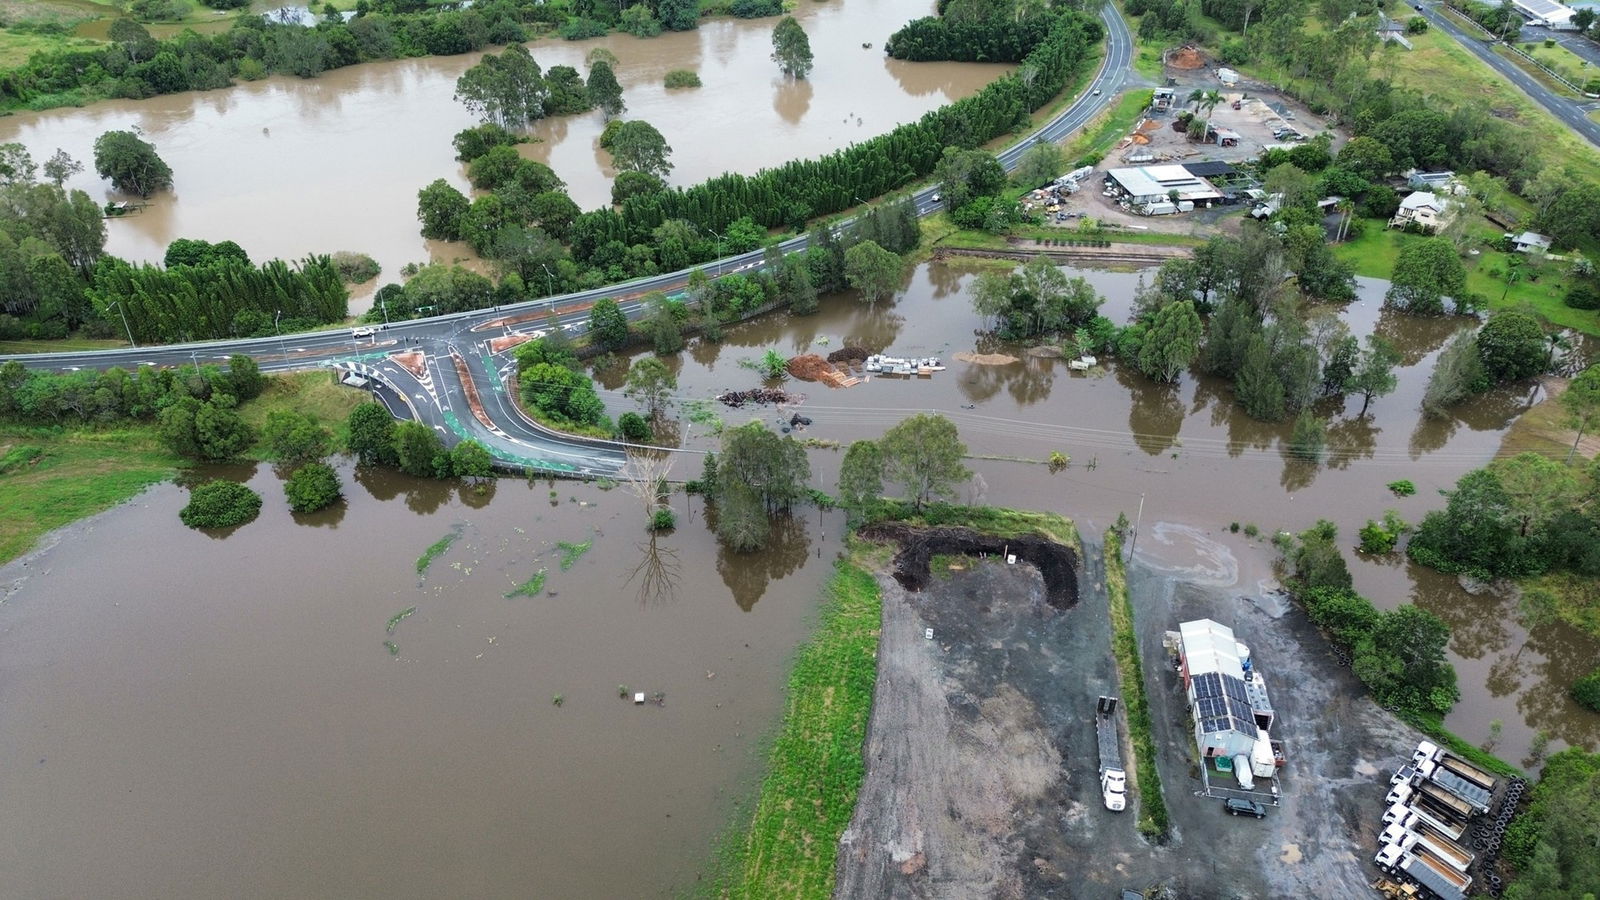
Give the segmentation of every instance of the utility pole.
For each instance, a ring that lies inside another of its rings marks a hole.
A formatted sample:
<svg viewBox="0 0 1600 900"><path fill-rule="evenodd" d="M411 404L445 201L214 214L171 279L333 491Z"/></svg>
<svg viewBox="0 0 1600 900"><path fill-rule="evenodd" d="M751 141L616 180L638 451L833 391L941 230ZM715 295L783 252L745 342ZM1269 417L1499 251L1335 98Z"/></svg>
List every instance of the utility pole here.
<svg viewBox="0 0 1600 900"><path fill-rule="evenodd" d="M1133 538L1130 544L1128 558L1130 562L1135 550L1142 520L1142 511L1146 494L1141 493L1139 506L1136 516L1136 520L1133 531Z"/></svg>
<svg viewBox="0 0 1600 900"><path fill-rule="evenodd" d="M130 327L126 318L125 311L120 301L113 301L112 305L116 306L127 331L128 336L131 347L137 348L137 344L133 337Z"/></svg>
<svg viewBox="0 0 1600 900"><path fill-rule="evenodd" d="M280 350L286 365L288 359L286 345L279 323L281 319L281 309L276 311L274 322L275 330L280 340Z"/></svg>

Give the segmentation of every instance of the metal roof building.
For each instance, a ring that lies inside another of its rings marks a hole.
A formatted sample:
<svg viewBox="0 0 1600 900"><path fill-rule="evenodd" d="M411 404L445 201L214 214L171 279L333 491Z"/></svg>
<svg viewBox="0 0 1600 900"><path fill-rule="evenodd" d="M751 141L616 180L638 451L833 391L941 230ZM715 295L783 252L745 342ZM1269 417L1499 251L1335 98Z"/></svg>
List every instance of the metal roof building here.
<svg viewBox="0 0 1600 900"><path fill-rule="evenodd" d="M1512 0L1513 7L1535 25L1544 25L1554 28L1571 27L1571 20L1574 14L1573 10L1553 0Z"/></svg>
<svg viewBox="0 0 1600 900"><path fill-rule="evenodd" d="M1261 733L1257 726L1245 677L1244 654L1231 629L1212 620L1204 619L1179 624L1180 659L1193 721L1196 744L1205 757L1250 755Z"/></svg>
<svg viewBox="0 0 1600 900"><path fill-rule="evenodd" d="M1171 191L1177 190L1179 200L1196 201L1218 199L1222 196L1208 181L1192 174L1183 165L1157 165L1109 169L1107 176L1119 192L1136 204L1144 204L1167 201Z"/></svg>

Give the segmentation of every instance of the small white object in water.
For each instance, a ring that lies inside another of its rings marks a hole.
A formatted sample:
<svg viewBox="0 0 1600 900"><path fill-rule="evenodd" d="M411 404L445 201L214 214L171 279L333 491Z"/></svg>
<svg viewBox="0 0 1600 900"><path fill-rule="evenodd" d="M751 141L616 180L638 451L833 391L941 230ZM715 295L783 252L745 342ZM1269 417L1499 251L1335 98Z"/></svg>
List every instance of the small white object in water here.
<svg viewBox="0 0 1600 900"><path fill-rule="evenodd" d="M925 639L929 640L933 640L933 629L930 627L925 629Z"/></svg>
<svg viewBox="0 0 1600 900"><path fill-rule="evenodd" d="M646 696L643 692L638 692L634 694L634 704L641 705L645 702Z"/></svg>

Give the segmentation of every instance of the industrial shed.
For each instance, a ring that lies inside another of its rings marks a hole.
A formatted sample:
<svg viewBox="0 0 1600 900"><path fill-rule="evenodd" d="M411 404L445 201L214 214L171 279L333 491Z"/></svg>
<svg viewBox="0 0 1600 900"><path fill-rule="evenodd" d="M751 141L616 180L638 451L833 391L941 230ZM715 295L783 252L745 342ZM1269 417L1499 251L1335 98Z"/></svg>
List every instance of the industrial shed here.
<svg viewBox="0 0 1600 900"><path fill-rule="evenodd" d="M1169 200L1171 191L1177 190L1179 201L1197 202L1220 199L1222 195L1204 178L1193 175L1183 165L1154 165L1110 169L1107 173L1108 183L1119 196L1127 198L1132 204L1152 204Z"/></svg>

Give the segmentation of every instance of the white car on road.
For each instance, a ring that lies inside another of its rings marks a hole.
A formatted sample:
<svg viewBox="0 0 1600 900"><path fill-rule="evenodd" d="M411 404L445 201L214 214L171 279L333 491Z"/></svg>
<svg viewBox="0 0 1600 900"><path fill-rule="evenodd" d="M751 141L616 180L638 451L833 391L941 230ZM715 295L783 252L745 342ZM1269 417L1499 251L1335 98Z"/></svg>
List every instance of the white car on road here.
<svg viewBox="0 0 1600 900"><path fill-rule="evenodd" d="M375 328L365 326L353 328L352 332L353 336L358 338L375 336Z"/></svg>

